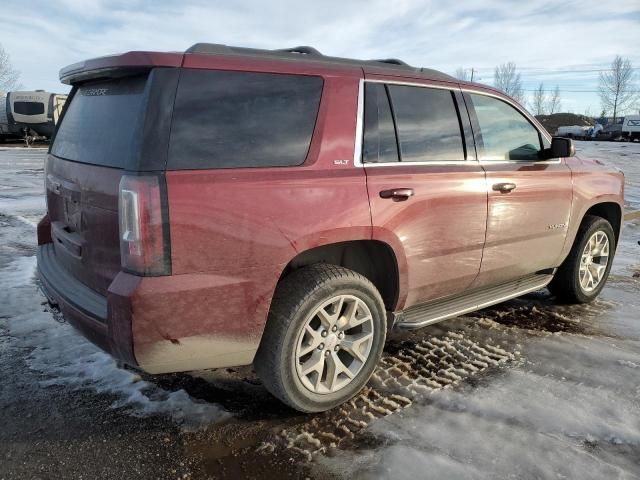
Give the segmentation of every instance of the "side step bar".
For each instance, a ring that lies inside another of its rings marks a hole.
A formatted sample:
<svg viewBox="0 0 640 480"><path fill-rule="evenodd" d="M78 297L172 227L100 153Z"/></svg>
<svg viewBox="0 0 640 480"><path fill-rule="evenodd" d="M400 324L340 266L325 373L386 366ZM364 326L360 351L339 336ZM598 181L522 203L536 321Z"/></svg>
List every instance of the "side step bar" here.
<svg viewBox="0 0 640 480"><path fill-rule="evenodd" d="M409 329L420 328L444 320L493 305L543 288L551 282L553 275L545 271L545 273L537 273L495 286L476 289L450 297L414 306L397 313L395 327L401 329Z"/></svg>

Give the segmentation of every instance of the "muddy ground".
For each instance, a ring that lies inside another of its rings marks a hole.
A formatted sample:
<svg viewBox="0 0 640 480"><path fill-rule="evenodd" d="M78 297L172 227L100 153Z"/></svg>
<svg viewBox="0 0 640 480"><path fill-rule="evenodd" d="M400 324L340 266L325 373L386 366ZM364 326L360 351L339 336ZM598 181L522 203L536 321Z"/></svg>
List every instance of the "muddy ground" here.
<svg viewBox="0 0 640 480"><path fill-rule="evenodd" d="M588 306L559 305L544 291L407 335L393 337L369 386L355 399L338 410L318 415L300 415L270 398L249 368L150 377L117 367L110 358L90 345L48 308L34 281L35 224L44 211L42 150L0 147L0 478L344 478L640 478L640 274L640 219L627 222L609 283L598 301ZM614 164L626 171L627 209L640 210L640 144L579 142L578 151Z"/></svg>

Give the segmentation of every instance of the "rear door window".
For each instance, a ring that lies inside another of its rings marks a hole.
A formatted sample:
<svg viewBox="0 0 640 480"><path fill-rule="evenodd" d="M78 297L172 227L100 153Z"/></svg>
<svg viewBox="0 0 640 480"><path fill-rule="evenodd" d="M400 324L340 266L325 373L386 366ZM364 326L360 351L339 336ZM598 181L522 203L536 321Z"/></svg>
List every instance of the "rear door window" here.
<svg viewBox="0 0 640 480"><path fill-rule="evenodd" d="M465 160L465 155L460 123L453 93L447 89L442 89L396 85L389 85L388 88L396 121L400 151L401 162L450 161Z"/></svg>
<svg viewBox="0 0 640 480"><path fill-rule="evenodd" d="M306 159L318 112L323 82L322 78L313 76L223 71L208 71L185 69L182 73L175 102L169 151L168 169L194 169L293 166L302 164Z"/></svg>
<svg viewBox="0 0 640 480"><path fill-rule="evenodd" d="M124 168L139 152L141 131L144 117L146 75L144 76L130 77L83 85L75 92L58 128L51 150L52 154L64 159L108 167Z"/></svg>
<svg viewBox="0 0 640 480"><path fill-rule="evenodd" d="M542 149L539 132L520 112L504 101L484 95L476 94L470 94L480 130L477 143L479 159L487 161L518 160L537 160Z"/></svg>
<svg viewBox="0 0 640 480"><path fill-rule="evenodd" d="M365 92L364 128L363 149L363 163L383 163L396 162L399 160L397 146L395 128L385 85L377 83L365 83Z"/></svg>

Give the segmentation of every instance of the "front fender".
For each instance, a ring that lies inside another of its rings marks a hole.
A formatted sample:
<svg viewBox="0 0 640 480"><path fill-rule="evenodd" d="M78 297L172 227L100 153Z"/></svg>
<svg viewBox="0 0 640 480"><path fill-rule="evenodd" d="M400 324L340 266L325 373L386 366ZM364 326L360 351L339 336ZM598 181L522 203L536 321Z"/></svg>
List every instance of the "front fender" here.
<svg viewBox="0 0 640 480"><path fill-rule="evenodd" d="M624 176L622 172L611 169L599 162L584 160L580 160L576 158L567 163L572 170L573 190L572 206L566 240L558 264L562 263L568 255L573 245L579 228L585 216L591 210L599 205L608 204L616 207L617 225L613 224L618 239L620 235L622 224L622 217L624 209Z"/></svg>

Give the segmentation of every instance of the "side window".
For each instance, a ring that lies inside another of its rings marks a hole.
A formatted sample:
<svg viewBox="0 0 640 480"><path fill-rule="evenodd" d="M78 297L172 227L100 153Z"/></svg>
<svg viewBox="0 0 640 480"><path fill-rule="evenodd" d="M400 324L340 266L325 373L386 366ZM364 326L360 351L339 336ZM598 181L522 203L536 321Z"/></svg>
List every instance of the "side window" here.
<svg viewBox="0 0 640 480"><path fill-rule="evenodd" d="M363 149L363 163L379 163L398 162L398 155L395 131L392 115L385 86L377 83L365 83L365 92L364 128Z"/></svg>
<svg viewBox="0 0 640 480"><path fill-rule="evenodd" d="M538 130L518 111L506 102L488 96L476 94L470 94L478 121L480 130L477 147L480 160L538 160L541 149L540 136Z"/></svg>
<svg viewBox="0 0 640 480"><path fill-rule="evenodd" d="M182 71L175 102L169 148L168 170L193 169L291 166L303 164L307 155L318 112L323 83L322 77L312 76L223 71L209 71L186 69Z"/></svg>
<svg viewBox="0 0 640 480"><path fill-rule="evenodd" d="M465 156L460 123L452 91L441 89L393 85L388 86L394 114L396 118L401 161L406 162L441 161L454 161L465 160Z"/></svg>

